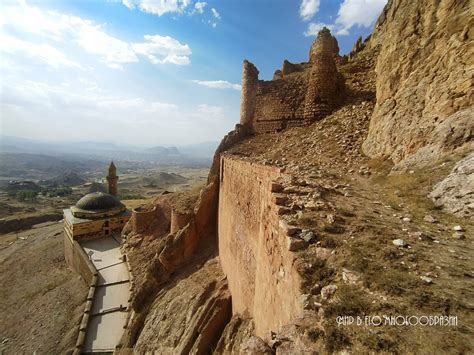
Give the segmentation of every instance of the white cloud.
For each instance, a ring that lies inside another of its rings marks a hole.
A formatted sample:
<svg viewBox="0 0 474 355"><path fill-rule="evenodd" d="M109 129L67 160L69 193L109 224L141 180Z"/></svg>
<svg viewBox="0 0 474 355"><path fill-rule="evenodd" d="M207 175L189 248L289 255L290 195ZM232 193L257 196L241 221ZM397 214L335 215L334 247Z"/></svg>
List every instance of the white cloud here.
<svg viewBox="0 0 474 355"><path fill-rule="evenodd" d="M186 44L182 44L177 40L169 36L151 35L144 35L146 42L142 43L133 43L131 46L134 52L145 56L154 64L165 64L167 63L179 65L188 65L190 62L189 56L191 55L191 48Z"/></svg>
<svg viewBox="0 0 474 355"><path fill-rule="evenodd" d="M0 51L9 54L13 54L20 53L29 58L40 61L51 67L56 68L64 66L69 67L82 68L81 65L69 59L64 53L49 45L45 44L37 44L28 42L3 33L0 36Z"/></svg>
<svg viewBox="0 0 474 355"><path fill-rule="evenodd" d="M35 7L30 6L23 2L19 2L13 6L2 6L0 15L2 27L7 26L12 26L17 28L24 32L31 33L37 35L46 36L55 40L60 40L64 37L64 32L72 29L70 25L74 25L78 17L63 15L61 16L57 13L53 11L45 11Z"/></svg>
<svg viewBox="0 0 474 355"><path fill-rule="evenodd" d="M199 1L195 3L195 11L201 14L204 12L204 8L206 7L207 3L205 2L199 2Z"/></svg>
<svg viewBox="0 0 474 355"><path fill-rule="evenodd" d="M134 9L135 5L134 6L134 1L132 0L122 0L122 4L129 8L130 9Z"/></svg>
<svg viewBox="0 0 474 355"><path fill-rule="evenodd" d="M330 30L333 31L334 27L333 25L322 23L310 23L308 26L308 28L304 33L305 36L316 36L320 30L324 27L326 27Z"/></svg>
<svg viewBox="0 0 474 355"><path fill-rule="evenodd" d="M367 28L374 24L374 23L380 14L387 1L388 0L344 0L339 9L336 24L343 30L347 31L354 26L366 27Z"/></svg>
<svg viewBox="0 0 474 355"><path fill-rule="evenodd" d="M348 35L351 28L355 26L368 28L374 24L388 0L344 0L339 9L336 20L333 24L326 24L318 22L313 23L309 23L308 28L304 33L305 36L311 36L315 35L324 25L337 35ZM301 14L301 8L300 10L300 16ZM304 0L302 4L303 7Z"/></svg>
<svg viewBox="0 0 474 355"><path fill-rule="evenodd" d="M211 9L211 10L214 17L214 18L219 19L221 19L221 16L219 12L214 8Z"/></svg>
<svg viewBox="0 0 474 355"><path fill-rule="evenodd" d="M14 82L7 82L6 85L7 90L3 93L2 105L6 105L15 106L19 108L29 108L37 110L46 109L52 115L66 111L76 115L80 114L105 117L113 113L127 121L127 116L132 112L134 117L151 117L150 114L156 114L171 113L180 108L174 104L156 101L152 101L137 97L117 96L104 94L102 90L94 83L88 82L83 82L83 78L74 83L65 82L58 85L54 85L44 82L39 82L27 80Z"/></svg>
<svg viewBox="0 0 474 355"><path fill-rule="evenodd" d="M123 4L130 9L137 8L144 12L150 13L156 15L161 16L167 13L181 13L190 5L190 0L122 0Z"/></svg>
<svg viewBox="0 0 474 355"><path fill-rule="evenodd" d="M307 21L311 19L318 11L319 10L320 2L319 0L302 0L300 7L299 12L300 17L305 21Z"/></svg>
<svg viewBox="0 0 474 355"><path fill-rule="evenodd" d="M140 144L174 144L195 143L205 140L214 140L227 132L235 123L225 115L223 107L206 104L187 107L162 101L158 99L131 94L117 94L106 93L92 80L81 77L74 78L55 84L43 81L21 80L16 78L8 78L0 88L1 99L0 104L1 111L5 118L2 122L2 133L27 137L40 137L46 140L56 140L60 137L69 140L103 140Z"/></svg>
<svg viewBox="0 0 474 355"><path fill-rule="evenodd" d="M227 81L221 80L211 81L193 80L194 83L211 88L224 89L228 89L241 90L241 85L237 84L233 84Z"/></svg>
<svg viewBox="0 0 474 355"><path fill-rule="evenodd" d="M198 111L204 114L211 116L217 116L222 114L223 112L223 108L219 106L211 106L206 104L202 104L198 106Z"/></svg>
<svg viewBox="0 0 474 355"><path fill-rule="evenodd" d="M140 43L129 43L111 35L106 32L103 25L96 24L92 21L54 11L40 9L21 3L20 5L5 7L1 21L3 30L13 29L14 34L30 34L37 35L42 42L54 40L55 44L36 43L39 39L30 35L27 40L9 35L0 45L3 51L10 54L19 53L25 56L41 60L53 67L63 66L80 67L77 63L70 60L57 48L58 44L65 46L71 44L76 44L88 53L98 56L100 61L112 69L123 69L123 64L138 62L137 54L144 55L154 64L167 64L186 65L190 63L191 50L187 44L182 44L177 40L168 36L150 35L145 35L146 42ZM184 0L179 3L184 4Z"/></svg>
<svg viewBox="0 0 474 355"><path fill-rule="evenodd" d="M113 69L120 69L122 68L121 64L125 63L138 62L138 59L128 43L109 35L101 30L99 26L95 26L88 24L90 25L84 25L78 28L77 37L75 41L85 50L89 53L99 56L101 61Z"/></svg>

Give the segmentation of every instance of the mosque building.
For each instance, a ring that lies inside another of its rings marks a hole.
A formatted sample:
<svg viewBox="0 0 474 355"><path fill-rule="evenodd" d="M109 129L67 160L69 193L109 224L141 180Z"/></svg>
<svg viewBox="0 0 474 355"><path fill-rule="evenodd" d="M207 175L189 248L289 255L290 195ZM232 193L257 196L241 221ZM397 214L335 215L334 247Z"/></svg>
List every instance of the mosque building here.
<svg viewBox="0 0 474 355"><path fill-rule="evenodd" d="M108 184L108 193L98 192L90 193L84 196L73 206L64 210L64 229L67 236L72 240L88 240L118 233L120 234L124 226L130 217L130 213L117 197L118 185L118 177L116 173L116 168L113 162L111 162L107 178Z"/></svg>

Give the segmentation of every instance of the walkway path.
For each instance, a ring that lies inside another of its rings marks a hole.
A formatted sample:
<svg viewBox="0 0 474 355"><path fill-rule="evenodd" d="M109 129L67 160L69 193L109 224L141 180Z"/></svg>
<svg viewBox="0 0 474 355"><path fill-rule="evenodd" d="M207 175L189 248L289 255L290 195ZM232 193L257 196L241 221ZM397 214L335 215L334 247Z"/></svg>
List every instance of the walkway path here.
<svg viewBox="0 0 474 355"><path fill-rule="evenodd" d="M124 326L127 318L127 308L130 295L129 287L130 285L128 271L126 264L122 259L119 237L112 237L108 236L103 238L80 243L98 271L98 280L96 289L93 300L92 308L83 349L83 352L113 352L123 333Z"/></svg>

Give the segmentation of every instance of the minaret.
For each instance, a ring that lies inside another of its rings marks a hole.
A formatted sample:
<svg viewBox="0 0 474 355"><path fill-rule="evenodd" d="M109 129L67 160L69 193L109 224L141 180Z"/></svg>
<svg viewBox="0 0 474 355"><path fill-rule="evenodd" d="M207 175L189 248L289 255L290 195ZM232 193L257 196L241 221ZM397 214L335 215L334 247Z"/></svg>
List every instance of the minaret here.
<svg viewBox="0 0 474 355"><path fill-rule="evenodd" d="M116 167L113 162L114 161L111 161L108 172L108 176L106 177L108 182L108 193L112 195L117 196L117 189L118 177L116 174Z"/></svg>

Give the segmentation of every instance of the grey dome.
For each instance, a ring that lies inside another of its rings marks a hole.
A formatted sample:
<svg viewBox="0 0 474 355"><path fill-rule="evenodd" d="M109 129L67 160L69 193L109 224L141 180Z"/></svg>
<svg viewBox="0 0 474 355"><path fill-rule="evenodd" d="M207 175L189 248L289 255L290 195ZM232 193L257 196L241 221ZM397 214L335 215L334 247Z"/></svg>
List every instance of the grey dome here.
<svg viewBox="0 0 474 355"><path fill-rule="evenodd" d="M103 211L120 208L122 208L125 206L116 197L110 194L101 192L93 192L95 193L90 193L81 198L76 204L75 207L81 210L88 211Z"/></svg>

